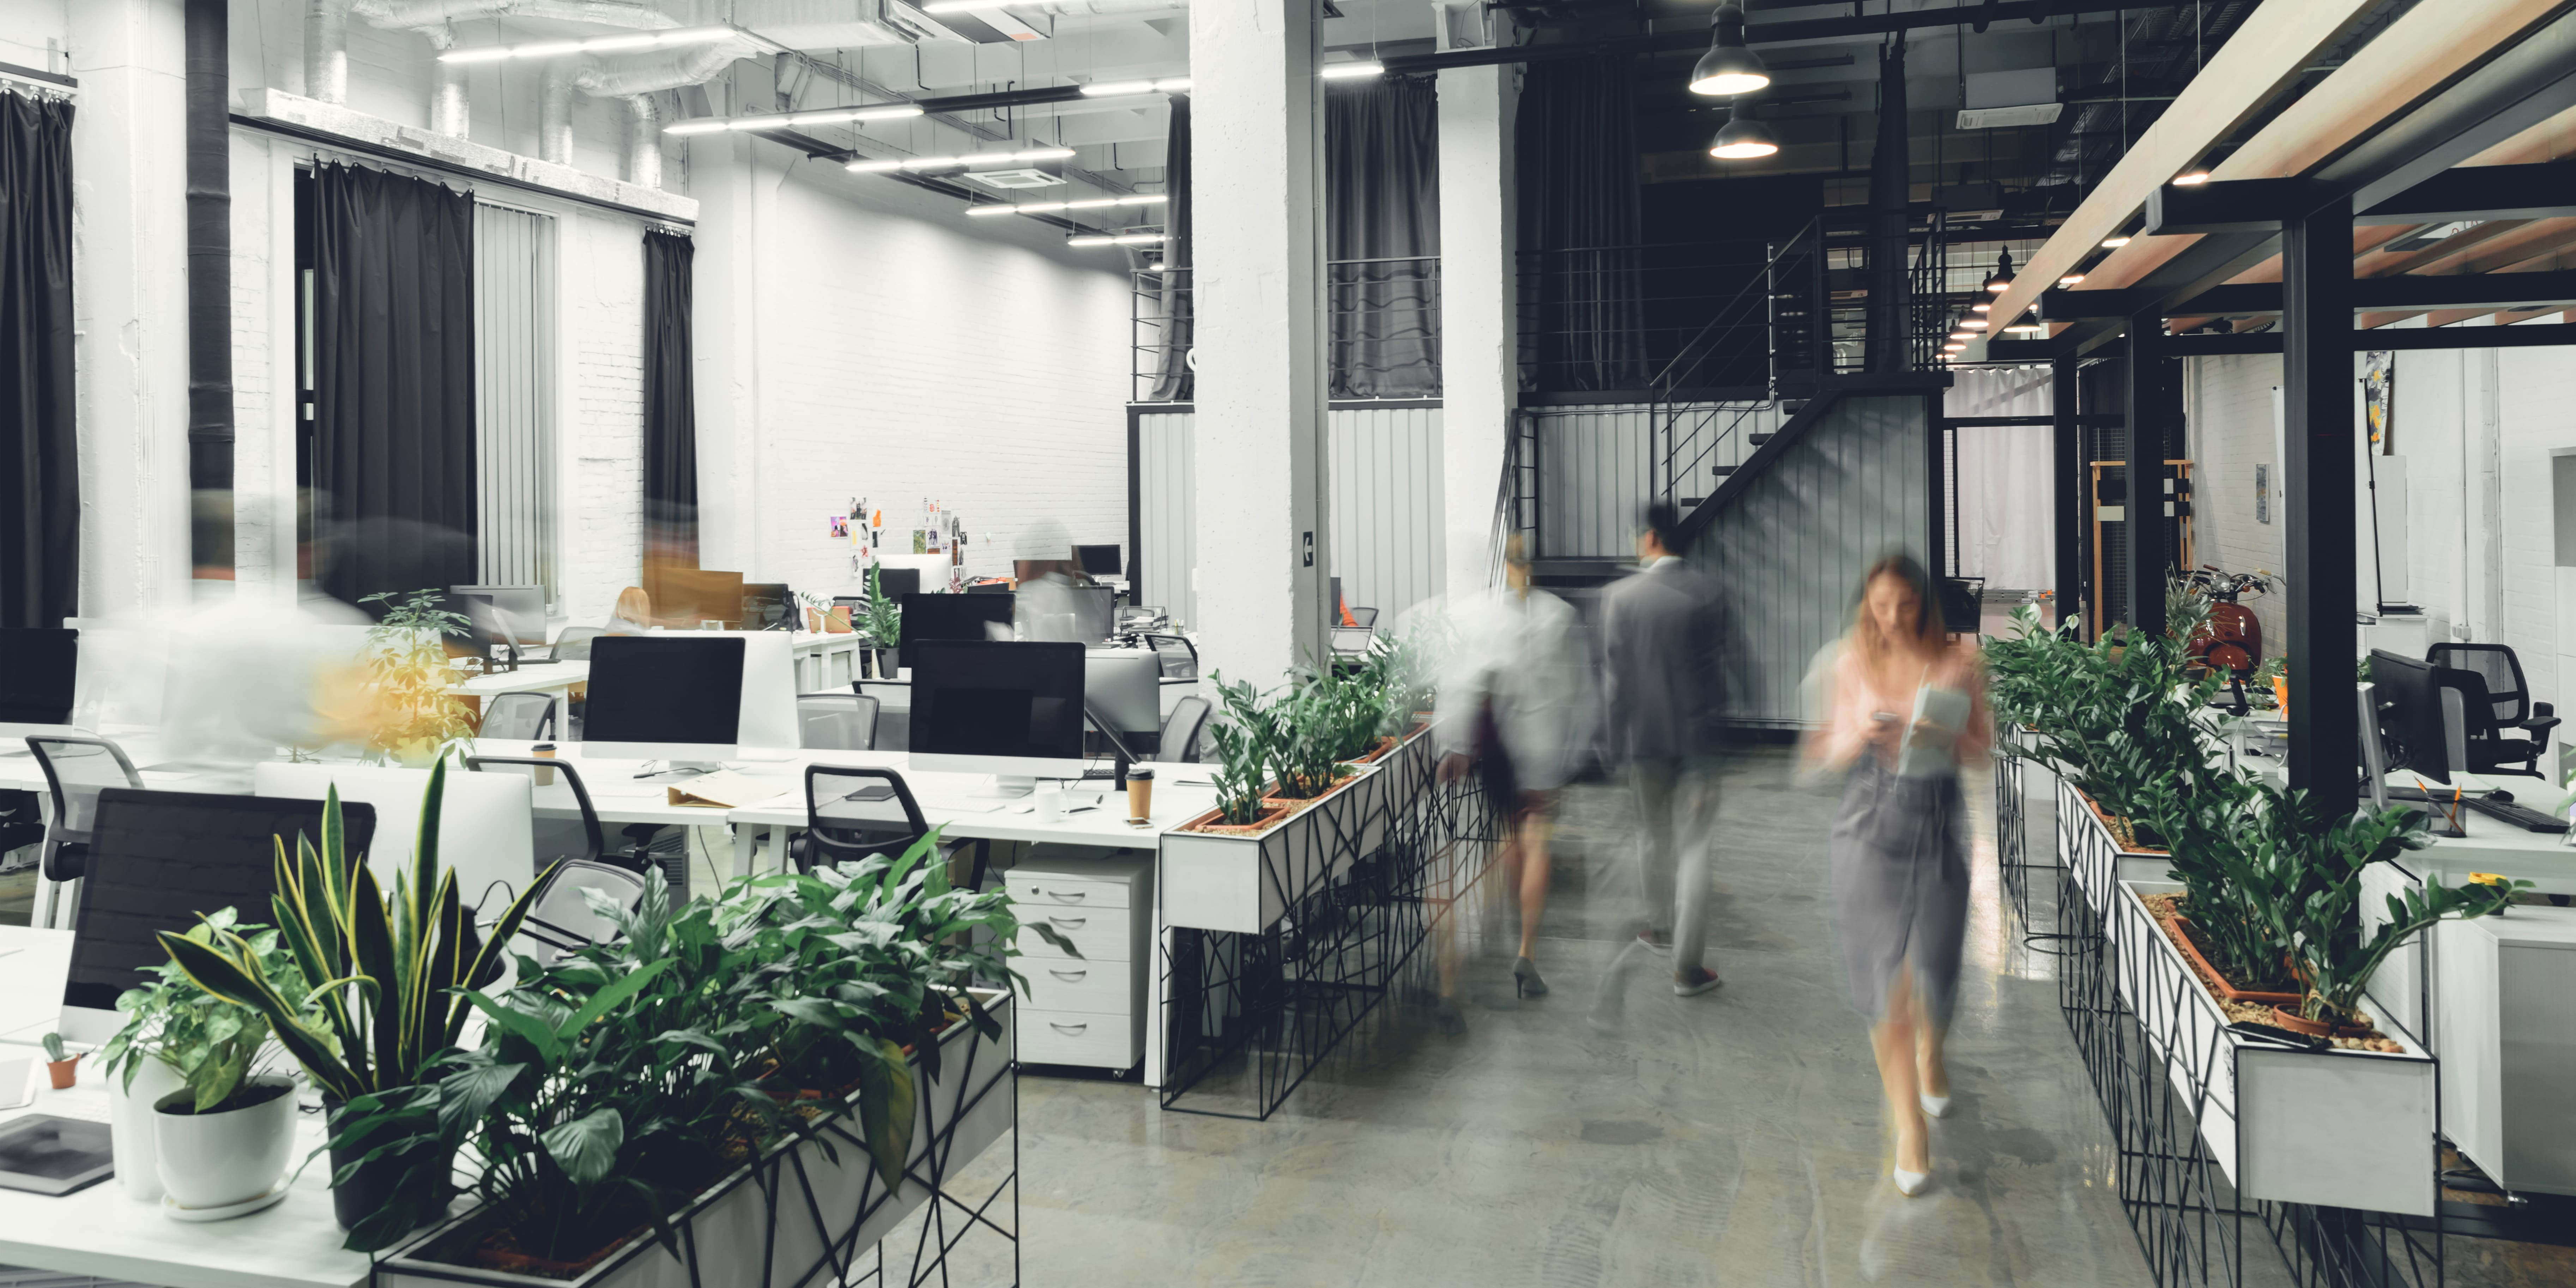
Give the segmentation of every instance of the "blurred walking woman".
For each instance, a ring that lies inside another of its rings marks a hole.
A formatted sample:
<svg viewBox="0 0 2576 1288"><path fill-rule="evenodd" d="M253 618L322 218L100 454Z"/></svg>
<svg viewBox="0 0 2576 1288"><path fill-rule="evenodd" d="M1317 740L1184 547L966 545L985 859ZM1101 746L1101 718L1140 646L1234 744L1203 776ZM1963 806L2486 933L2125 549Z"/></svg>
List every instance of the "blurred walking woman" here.
<svg viewBox="0 0 2576 1288"><path fill-rule="evenodd" d="M1853 625L1830 669L1823 727L1809 741L1805 754L1831 768L1849 767L1848 783L1831 832L1830 867L1837 927L1853 1000L1871 1020L1874 1054L1898 1133L1891 1179L1909 1197L1925 1186L1931 1167L1926 1116L1941 1117L1949 1105L1950 1088L1941 1050L1960 968L1968 894L1967 829L1959 770L1983 755L1992 720L1974 647L1947 643L1928 576L1909 556L1890 553L1865 574Z"/></svg>

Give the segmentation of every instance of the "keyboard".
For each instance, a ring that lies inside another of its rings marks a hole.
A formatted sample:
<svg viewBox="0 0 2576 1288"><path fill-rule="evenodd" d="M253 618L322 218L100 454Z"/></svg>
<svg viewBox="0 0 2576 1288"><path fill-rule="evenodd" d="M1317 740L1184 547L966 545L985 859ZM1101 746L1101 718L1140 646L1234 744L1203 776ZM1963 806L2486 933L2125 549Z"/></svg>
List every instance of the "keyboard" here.
<svg viewBox="0 0 2576 1288"><path fill-rule="evenodd" d="M2496 801L2478 797L2463 797L2463 803L2468 807L2499 821L2536 833L2565 833L2570 829L2567 821L2517 803Z"/></svg>

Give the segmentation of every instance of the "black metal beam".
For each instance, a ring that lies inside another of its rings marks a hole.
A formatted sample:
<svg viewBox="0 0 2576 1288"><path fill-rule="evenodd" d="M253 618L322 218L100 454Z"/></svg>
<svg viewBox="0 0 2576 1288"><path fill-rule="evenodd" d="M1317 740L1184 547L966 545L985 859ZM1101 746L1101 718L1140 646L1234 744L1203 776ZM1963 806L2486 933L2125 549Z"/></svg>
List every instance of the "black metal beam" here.
<svg viewBox="0 0 2576 1288"><path fill-rule="evenodd" d="M2539 306L2576 303L2576 269L2529 272L2434 275L2404 274L2355 280L2349 295L2355 312L2409 309ZM2125 319L2149 308L2156 293L2126 289L2084 290L2052 287L2041 294L2038 308L2050 323L2101 318ZM2220 284L2165 308L2166 315L2242 315L2275 314L2282 310L2282 289L2279 283Z"/></svg>
<svg viewBox="0 0 2576 1288"><path fill-rule="evenodd" d="M2084 603L2082 543L2088 472L2084 464L2078 395L2078 361L2068 357L2051 363L2052 461L2055 574L2057 621L2062 625L2071 616L2081 613Z"/></svg>
<svg viewBox="0 0 2576 1288"><path fill-rule="evenodd" d="M2123 524L2128 589L2127 618L2131 630L2152 638L2161 637L2166 629L2164 594L2168 557L2163 520L2168 388L2179 384L2175 361L2164 354L2165 337L2160 318L2145 317L2133 320L2127 331L2126 461Z"/></svg>
<svg viewBox="0 0 2576 1288"><path fill-rule="evenodd" d="M2448 326L2436 328L2382 328L2353 331L2355 348L2394 351L2466 350L2497 348L2576 346L2576 323L2528 323L2504 326ZM2284 353L2286 328L2243 335L2192 335L2169 338L2166 351L2176 357Z"/></svg>
<svg viewBox="0 0 2576 1288"><path fill-rule="evenodd" d="M1985 17L1991 20L2022 18L2037 22L2049 17L2121 12L2142 7L2140 0L2008 0L1992 6L1981 0L1961 4L1888 13L1746 23L1744 34L1749 45L1884 35L1911 30L1953 27ZM1414 73L1447 68L1513 64L1613 54L1648 55L1696 52L1707 49L1710 40L1705 24L1658 32L1562 42L1391 56L1380 60L1388 73Z"/></svg>
<svg viewBox="0 0 2576 1288"><path fill-rule="evenodd" d="M2576 160L2532 164L2456 167L2356 213L2356 224L2422 224L2471 219L2538 219L2576 214Z"/></svg>
<svg viewBox="0 0 2576 1288"><path fill-rule="evenodd" d="M2339 199L2288 225L2283 238L2286 343L2283 371L2285 422L2284 500L2290 702L2289 785L2308 792L2323 818L2333 819L2349 812L2357 800L2358 728L2352 685L2357 639L2354 615L2356 581L2353 392L2349 199Z"/></svg>
<svg viewBox="0 0 2576 1288"><path fill-rule="evenodd" d="M2215 233L2277 231L2285 219L2300 217L2331 195L2331 190L2303 177L2203 182L2192 185L2165 183L2149 192L2140 236L2203 235Z"/></svg>

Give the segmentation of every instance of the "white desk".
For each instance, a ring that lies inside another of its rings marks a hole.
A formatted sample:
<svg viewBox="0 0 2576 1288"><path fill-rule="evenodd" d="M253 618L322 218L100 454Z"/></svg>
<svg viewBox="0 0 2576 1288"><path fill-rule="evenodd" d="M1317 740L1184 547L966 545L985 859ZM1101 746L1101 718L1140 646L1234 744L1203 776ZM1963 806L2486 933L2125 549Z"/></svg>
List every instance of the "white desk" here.
<svg viewBox="0 0 2576 1288"><path fill-rule="evenodd" d="M59 1019L72 942L71 931L0 925L0 1044L38 1045L43 1035L54 1030Z"/></svg>
<svg viewBox="0 0 2576 1288"><path fill-rule="evenodd" d="M2565 845L2560 834L2531 832L2463 806L2459 810L2464 838L2436 838L2428 849L2405 854L2400 861L2417 875L2452 887L2466 882L2473 871L2532 881L2537 892L2576 895L2576 849ZM2481 777L2453 774L2454 783L2476 793L2497 786L2534 800L2550 794L2543 780L2508 776ZM2387 775L2391 786L2417 786L2419 779L2403 772ZM2424 784L2437 792L2439 785Z"/></svg>

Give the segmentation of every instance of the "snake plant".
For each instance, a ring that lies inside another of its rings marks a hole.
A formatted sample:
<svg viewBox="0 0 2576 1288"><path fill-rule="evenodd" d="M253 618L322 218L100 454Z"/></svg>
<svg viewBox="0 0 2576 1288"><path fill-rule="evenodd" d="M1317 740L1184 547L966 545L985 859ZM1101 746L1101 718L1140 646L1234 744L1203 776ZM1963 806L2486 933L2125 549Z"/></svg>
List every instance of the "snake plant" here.
<svg viewBox="0 0 2576 1288"><path fill-rule="evenodd" d="M268 980L253 944L227 929L213 932L210 943L165 931L157 937L172 960L209 995L259 1010L279 1040L327 1095L343 1100L412 1084L433 1055L457 1042L471 1006L462 993L489 986L502 976L504 946L515 935L544 876L530 885L481 938L459 896L454 874L438 865L438 837L445 766L432 765L410 872L397 877L389 900L361 855L349 851L336 787L327 794L319 848L300 834L291 861L282 838L277 839L274 920L319 1015L319 1028Z"/></svg>

